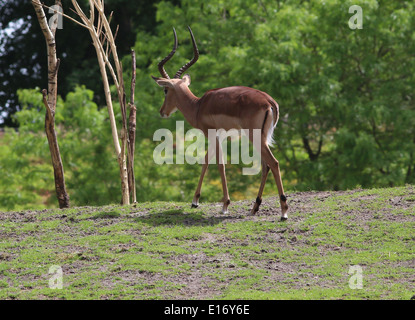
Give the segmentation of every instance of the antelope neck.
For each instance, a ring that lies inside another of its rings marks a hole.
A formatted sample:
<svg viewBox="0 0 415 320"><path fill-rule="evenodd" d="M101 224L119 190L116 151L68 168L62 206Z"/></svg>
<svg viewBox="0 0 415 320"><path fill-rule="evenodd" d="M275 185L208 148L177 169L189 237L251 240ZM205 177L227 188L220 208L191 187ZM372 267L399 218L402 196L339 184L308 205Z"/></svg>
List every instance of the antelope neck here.
<svg viewBox="0 0 415 320"><path fill-rule="evenodd" d="M181 87L177 92L178 100L178 105L177 107L182 113L191 126L197 128L197 116L199 107L199 103L200 98L196 97L190 90L187 86L185 88Z"/></svg>

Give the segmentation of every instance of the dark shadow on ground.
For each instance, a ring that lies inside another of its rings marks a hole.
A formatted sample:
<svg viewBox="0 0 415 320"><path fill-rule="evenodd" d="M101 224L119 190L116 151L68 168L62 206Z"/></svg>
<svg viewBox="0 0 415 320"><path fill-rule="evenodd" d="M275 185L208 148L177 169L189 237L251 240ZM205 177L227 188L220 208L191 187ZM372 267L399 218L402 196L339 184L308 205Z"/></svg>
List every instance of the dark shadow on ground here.
<svg viewBox="0 0 415 320"><path fill-rule="evenodd" d="M172 209L158 212L150 212L139 216L131 217L134 221L146 223L153 226L164 225L170 225L174 226L178 225L185 226L208 226L215 225L221 223L226 220L242 220L244 217L240 215L229 215L215 216L207 215L202 212L186 212L182 209Z"/></svg>

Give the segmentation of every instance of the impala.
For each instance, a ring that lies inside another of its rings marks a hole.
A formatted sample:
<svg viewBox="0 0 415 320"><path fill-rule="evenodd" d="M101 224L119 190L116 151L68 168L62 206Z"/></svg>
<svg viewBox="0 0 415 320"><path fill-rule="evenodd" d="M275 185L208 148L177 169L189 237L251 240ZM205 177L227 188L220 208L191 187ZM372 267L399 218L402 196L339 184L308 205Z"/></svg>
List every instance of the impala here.
<svg viewBox="0 0 415 320"><path fill-rule="evenodd" d="M208 129L222 129L227 131L233 129L248 129L250 142L255 128L261 130L261 143L260 150L262 170L261 182L257 197L250 214L254 215L259 209L266 180L270 169L273 174L278 190L281 208L281 220L286 220L288 207L283 188L278 161L273 155L269 147L272 143L272 136L279 117L279 107L275 100L268 94L255 89L241 86L235 86L217 89L209 90L200 98L196 97L189 89L191 79L188 73L181 77L183 73L199 59L199 52L191 28L188 27L193 45L194 57L177 72L172 80L164 69L165 64L175 54L178 44L176 32L173 27L174 39L173 49L158 65L161 77L152 77L158 85L164 88L165 97L164 102L160 110L161 117L166 118L179 109L190 125L202 131L208 139ZM227 213L230 200L228 191L221 145L221 141L217 137L217 141L210 141L210 147L216 148L216 157L221 178L223 191L223 205L222 212ZM192 207L198 207L202 184L210 159L215 153L207 151L200 178L192 203Z"/></svg>

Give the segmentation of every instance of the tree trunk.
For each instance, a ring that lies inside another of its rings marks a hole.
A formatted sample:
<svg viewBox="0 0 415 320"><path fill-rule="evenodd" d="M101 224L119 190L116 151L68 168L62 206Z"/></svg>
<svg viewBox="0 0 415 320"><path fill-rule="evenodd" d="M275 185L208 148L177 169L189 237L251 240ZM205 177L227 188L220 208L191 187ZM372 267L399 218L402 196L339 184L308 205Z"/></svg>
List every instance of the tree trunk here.
<svg viewBox="0 0 415 320"><path fill-rule="evenodd" d="M66 190L64 175L64 171L59 148L55 127L55 114L57 98L57 77L60 61L56 56L56 49L55 36L57 25L49 26L42 6L39 0L33 0L32 3L35 9L38 20L46 41L47 46L48 64L48 90L44 89L42 92L43 96L43 101L46 109L45 124L45 130L49 145L54 172L55 188L60 208L68 208L70 205L69 200L69 196ZM61 1L56 0L55 4L61 7Z"/></svg>
<svg viewBox="0 0 415 320"><path fill-rule="evenodd" d="M48 141L54 171L55 187L56 192L59 204L59 208L70 208L69 196L66 190L63 165L61 158L60 153L55 127L55 122L54 113L51 109L47 104L46 95L47 95L46 90L43 90L44 100L46 107L45 126L45 130Z"/></svg>

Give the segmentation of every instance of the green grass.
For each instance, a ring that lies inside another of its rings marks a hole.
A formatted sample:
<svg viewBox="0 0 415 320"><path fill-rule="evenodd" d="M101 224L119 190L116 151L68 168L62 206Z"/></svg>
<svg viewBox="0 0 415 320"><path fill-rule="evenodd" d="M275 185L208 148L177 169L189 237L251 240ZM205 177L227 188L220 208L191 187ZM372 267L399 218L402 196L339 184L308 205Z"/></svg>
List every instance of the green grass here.
<svg viewBox="0 0 415 320"><path fill-rule="evenodd" d="M249 201L236 203L231 207L229 215L220 215L218 204L203 204L197 209L190 209L189 203L163 202L137 204L133 206L116 206L76 208L35 212L0 213L0 299L285 299L410 299L415 293L415 190L411 185L407 187L323 193L295 194L288 198L291 208L288 221L280 223L278 206L273 198L265 198L261 209L268 208L274 212L251 217L246 215L251 205ZM59 265L63 272L63 289L49 289L49 267ZM356 265L362 268L362 289L349 288L349 268Z"/></svg>

